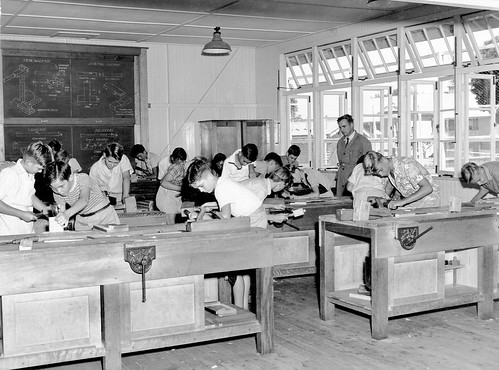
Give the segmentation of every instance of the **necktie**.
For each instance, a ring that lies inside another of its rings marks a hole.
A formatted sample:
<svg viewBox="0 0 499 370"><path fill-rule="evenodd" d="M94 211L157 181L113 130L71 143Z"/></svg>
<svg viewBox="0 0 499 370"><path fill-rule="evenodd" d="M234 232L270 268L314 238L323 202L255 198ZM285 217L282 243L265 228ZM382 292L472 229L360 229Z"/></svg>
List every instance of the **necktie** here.
<svg viewBox="0 0 499 370"><path fill-rule="evenodd" d="M346 142L345 146L347 146L349 142L349 137L346 138Z"/></svg>

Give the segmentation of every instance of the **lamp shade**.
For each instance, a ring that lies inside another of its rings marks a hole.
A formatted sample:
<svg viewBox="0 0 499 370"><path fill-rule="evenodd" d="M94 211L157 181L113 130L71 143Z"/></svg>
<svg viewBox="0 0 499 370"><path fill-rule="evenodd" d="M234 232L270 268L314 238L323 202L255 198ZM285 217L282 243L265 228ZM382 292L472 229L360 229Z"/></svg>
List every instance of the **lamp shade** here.
<svg viewBox="0 0 499 370"><path fill-rule="evenodd" d="M214 27L215 32L213 34L213 39L204 46L202 53L202 55L220 56L227 55L232 51L230 46L222 40L220 31L220 27Z"/></svg>

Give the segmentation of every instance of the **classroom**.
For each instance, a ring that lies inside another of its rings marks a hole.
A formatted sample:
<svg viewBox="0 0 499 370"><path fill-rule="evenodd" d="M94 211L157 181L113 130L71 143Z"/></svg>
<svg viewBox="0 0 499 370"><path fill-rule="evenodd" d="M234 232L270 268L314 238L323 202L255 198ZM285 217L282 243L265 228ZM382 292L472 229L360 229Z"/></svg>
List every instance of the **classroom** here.
<svg viewBox="0 0 499 370"><path fill-rule="evenodd" d="M499 338L499 135L496 139L499 97L499 0L161 0L2 0L0 7L0 67L1 73L0 104L0 369L114 370L213 369L496 369L499 360L494 339Z"/></svg>

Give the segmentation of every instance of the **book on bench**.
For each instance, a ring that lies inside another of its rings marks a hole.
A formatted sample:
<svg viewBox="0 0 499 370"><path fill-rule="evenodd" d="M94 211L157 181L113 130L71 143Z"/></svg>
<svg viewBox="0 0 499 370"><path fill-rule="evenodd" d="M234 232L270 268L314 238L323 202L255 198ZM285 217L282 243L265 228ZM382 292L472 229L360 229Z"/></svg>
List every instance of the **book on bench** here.
<svg viewBox="0 0 499 370"><path fill-rule="evenodd" d="M218 301L214 301L212 302L206 302L205 305L205 310L216 315L220 317L229 316L233 316L237 314L237 309L231 305L225 304Z"/></svg>

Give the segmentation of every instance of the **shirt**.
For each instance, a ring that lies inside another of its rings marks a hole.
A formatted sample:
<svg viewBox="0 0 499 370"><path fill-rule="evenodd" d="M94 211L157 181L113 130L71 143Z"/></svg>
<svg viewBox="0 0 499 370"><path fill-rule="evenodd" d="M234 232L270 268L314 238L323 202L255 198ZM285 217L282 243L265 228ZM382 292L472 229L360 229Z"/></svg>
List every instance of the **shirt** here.
<svg viewBox="0 0 499 370"><path fill-rule="evenodd" d="M492 192L499 195L499 162L495 161L493 162L487 162L482 164L481 167L484 169L487 179L486 183L479 183L479 185Z"/></svg>
<svg viewBox="0 0 499 370"><path fill-rule="evenodd" d="M241 181L240 183L247 188L257 195L257 196L262 202L269 195L270 195L272 190L271 185L271 180L267 178L259 177L255 178L252 178Z"/></svg>
<svg viewBox="0 0 499 370"><path fill-rule="evenodd" d="M12 207L20 210L33 212L33 207L32 198L35 193L34 184L35 182L34 175L27 172L21 164L22 159L19 159L15 164L0 171L0 200ZM16 217L0 213L0 235L21 234L30 233L34 232L34 222L26 222Z"/></svg>
<svg viewBox="0 0 499 370"><path fill-rule="evenodd" d="M229 178L236 182L238 182L249 178L249 170L248 165L244 165L239 169L237 168L236 164L236 155L241 152L241 149L238 149L230 156L224 161L221 178Z"/></svg>
<svg viewBox="0 0 499 370"><path fill-rule="evenodd" d="M185 163L172 163L168 168L167 172L165 176L169 175L173 178L170 182L174 185L181 186L185 175Z"/></svg>
<svg viewBox="0 0 499 370"><path fill-rule="evenodd" d="M66 203L72 206L80 199L81 190L85 187L90 187L90 195L87 206L79 213L86 214L97 211L108 203L107 197L102 192L96 182L84 173L74 173L74 184L66 196L62 196L58 194L54 194L55 201L59 204L65 205Z"/></svg>
<svg viewBox="0 0 499 370"><path fill-rule="evenodd" d="M159 156L154 153L150 152L148 152L148 158L144 161L135 158L136 167L145 170L149 173L152 173L153 168L158 167L160 160L161 160ZM143 174L142 170L141 172L140 170L139 174Z"/></svg>
<svg viewBox="0 0 499 370"><path fill-rule="evenodd" d="M127 156L123 155L118 165L110 170L106 165L104 156L92 165L89 174L91 178L95 180L101 190L116 194L122 194L123 189L122 187L123 177L122 173L128 171L133 174L133 169Z"/></svg>
<svg viewBox="0 0 499 370"><path fill-rule="evenodd" d="M262 205L262 200L253 192L239 182L236 182L228 178L221 177L218 180L215 190L215 196L221 210L225 205L230 204L232 216L236 217L249 216Z"/></svg>
<svg viewBox="0 0 499 370"><path fill-rule="evenodd" d="M376 196L387 197L385 190L387 179L377 176L369 175L365 175L364 165L360 163L354 167L354 169L351 175L348 179L348 182L352 183L353 187L351 191L355 199L357 192L362 191L369 196Z"/></svg>

